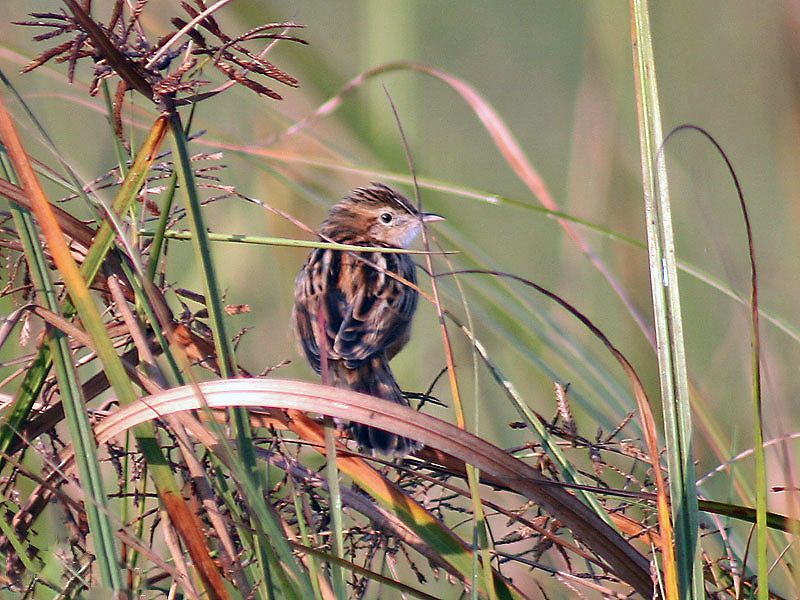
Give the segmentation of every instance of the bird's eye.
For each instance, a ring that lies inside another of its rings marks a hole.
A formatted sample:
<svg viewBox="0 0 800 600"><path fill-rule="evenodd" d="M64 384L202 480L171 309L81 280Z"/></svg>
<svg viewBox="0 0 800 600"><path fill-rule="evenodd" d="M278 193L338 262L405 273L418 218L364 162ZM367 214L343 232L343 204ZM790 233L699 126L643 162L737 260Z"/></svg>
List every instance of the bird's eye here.
<svg viewBox="0 0 800 600"><path fill-rule="evenodd" d="M380 218L383 223L387 224L391 222L393 217L391 213L385 212L380 215Z"/></svg>

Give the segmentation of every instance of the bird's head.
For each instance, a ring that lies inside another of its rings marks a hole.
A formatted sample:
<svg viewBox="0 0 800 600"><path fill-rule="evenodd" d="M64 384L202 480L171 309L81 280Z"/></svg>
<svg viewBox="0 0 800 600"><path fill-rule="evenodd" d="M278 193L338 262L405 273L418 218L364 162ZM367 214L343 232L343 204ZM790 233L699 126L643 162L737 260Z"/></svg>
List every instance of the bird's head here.
<svg viewBox="0 0 800 600"><path fill-rule="evenodd" d="M337 241L358 241L399 248L407 248L417 236L423 222L431 222L444 220L444 218L433 213L421 213L403 195L382 184L373 184L369 187L356 188L345 198L332 207L320 231L325 236Z"/></svg>

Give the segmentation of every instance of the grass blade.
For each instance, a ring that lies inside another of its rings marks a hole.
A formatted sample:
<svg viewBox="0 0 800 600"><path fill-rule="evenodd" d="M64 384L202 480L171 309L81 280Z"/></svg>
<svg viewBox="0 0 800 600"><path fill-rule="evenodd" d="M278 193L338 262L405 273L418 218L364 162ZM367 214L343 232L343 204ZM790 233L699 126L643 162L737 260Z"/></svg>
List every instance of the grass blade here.
<svg viewBox="0 0 800 600"><path fill-rule="evenodd" d="M671 505L675 526L675 556L673 554L663 481L658 485L660 534L665 538L663 562L667 598L704 598L702 566L699 539L699 524L692 441L691 412L675 254L666 171L657 159L663 139L647 0L631 0L631 19L634 48L633 55L639 129L652 294L654 307L659 369L669 472ZM658 453L652 453L656 440L647 440L654 466L658 464ZM654 472L659 478L661 470L656 466Z"/></svg>

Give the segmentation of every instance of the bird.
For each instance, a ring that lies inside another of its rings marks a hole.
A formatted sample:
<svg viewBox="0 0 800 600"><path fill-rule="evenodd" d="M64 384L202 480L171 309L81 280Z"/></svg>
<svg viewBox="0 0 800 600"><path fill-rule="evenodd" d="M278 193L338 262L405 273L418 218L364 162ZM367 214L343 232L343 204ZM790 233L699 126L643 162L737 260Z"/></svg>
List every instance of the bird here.
<svg viewBox="0 0 800 600"><path fill-rule="evenodd" d="M317 247L310 252L295 281L292 323L295 334L311 367L319 374L322 368L321 351L325 353L329 384L408 406L408 401L395 380L388 362L408 343L418 298L416 289L388 275L393 274L416 286L415 264L408 254L371 252L358 253ZM356 188L330 209L318 232L322 240L353 245L392 248L408 248L425 223L445 220L442 216L432 213L422 213L403 195L381 183L373 183L367 187ZM352 422L348 430L360 447L373 453L401 457L422 448L418 442L383 430Z"/></svg>

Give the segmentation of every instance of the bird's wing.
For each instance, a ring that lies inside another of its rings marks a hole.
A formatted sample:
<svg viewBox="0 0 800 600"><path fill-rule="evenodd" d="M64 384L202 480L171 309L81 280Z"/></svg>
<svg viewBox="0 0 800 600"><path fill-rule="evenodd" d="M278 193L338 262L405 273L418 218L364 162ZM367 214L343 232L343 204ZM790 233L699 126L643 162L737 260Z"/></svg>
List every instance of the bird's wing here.
<svg viewBox="0 0 800 600"><path fill-rule="evenodd" d="M374 253L364 257L378 268L347 254L342 254L335 294L328 290L328 312L330 319L330 331L336 331L331 348L331 356L343 360L350 366L355 366L375 355L390 352L395 353L407 340L417 301L417 291L386 273L395 273L411 283L416 283L414 262L405 254Z"/></svg>
<svg viewBox="0 0 800 600"><path fill-rule="evenodd" d="M416 279L414 262L406 255L378 253L361 255L379 268L374 267L350 254L328 249L317 249L310 254L295 283L295 303L292 318L296 334L311 365L316 371L320 372L320 348L324 347L329 360L344 361L348 368L354 368L373 356L387 352L390 358L406 342L417 301L417 292L385 272L392 272L415 285ZM320 320L326 325L320 336Z"/></svg>
<svg viewBox="0 0 800 600"><path fill-rule="evenodd" d="M310 253L306 262L295 282L295 303L292 315L292 320L297 337L314 371L320 372L320 348L325 349L328 360L341 360L340 356L333 350L338 330L347 311L347 299L337 282L340 271L340 253L331 250L317 249ZM321 333L320 323L326 325Z"/></svg>

